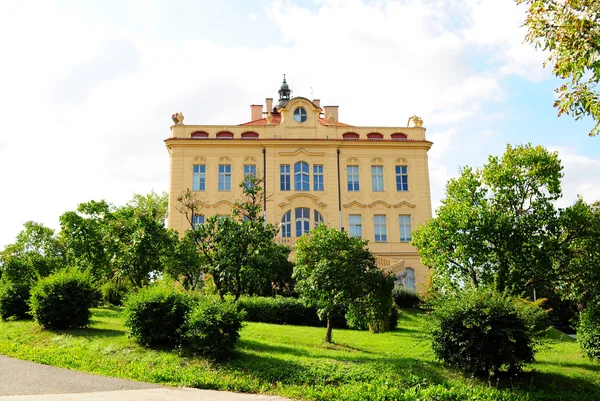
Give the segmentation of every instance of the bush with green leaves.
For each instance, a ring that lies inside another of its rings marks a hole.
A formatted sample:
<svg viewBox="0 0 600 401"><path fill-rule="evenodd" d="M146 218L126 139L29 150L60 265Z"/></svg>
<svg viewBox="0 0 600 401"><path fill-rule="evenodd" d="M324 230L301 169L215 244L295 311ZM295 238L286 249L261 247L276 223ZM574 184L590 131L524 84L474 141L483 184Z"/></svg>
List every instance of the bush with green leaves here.
<svg viewBox="0 0 600 401"><path fill-rule="evenodd" d="M403 286L399 286L394 288L392 294L395 303L397 307L402 308L415 308L419 307L421 301L419 296L416 292L409 289Z"/></svg>
<svg viewBox="0 0 600 401"><path fill-rule="evenodd" d="M600 362L600 305L594 304L590 304L582 311L577 329L577 340L581 348L583 355L593 360Z"/></svg>
<svg viewBox="0 0 600 401"><path fill-rule="evenodd" d="M108 281L101 286L102 298L103 303L107 305L122 306L124 300L126 296L127 296L131 289L128 285L121 283L113 281Z"/></svg>
<svg viewBox="0 0 600 401"><path fill-rule="evenodd" d="M536 339L541 328L536 326L537 314L531 311L522 312L523 306L517 306L514 299L487 288L465 289L444 296L432 301L433 310L431 314L433 318L429 330L432 340L432 348L437 358L467 374L478 375L495 374L503 370L513 373L520 372L524 363L533 361L536 348ZM527 312L531 317L526 317Z"/></svg>
<svg viewBox="0 0 600 401"><path fill-rule="evenodd" d="M97 303L99 297L98 290L93 286L89 276L79 271L71 269L65 269L40 280L32 289L29 303L32 315L38 324L45 329L66 329L87 327L91 316L90 308Z"/></svg>
<svg viewBox="0 0 600 401"><path fill-rule="evenodd" d="M224 302L214 298L205 297L200 299L189 314L185 326L184 343L190 350L196 353L213 358L219 358L228 355L233 349L240 336L239 333L243 326L243 322L244 312L238 309L236 305L231 302Z"/></svg>
<svg viewBox="0 0 600 401"><path fill-rule="evenodd" d="M30 295L30 286L28 283L16 282L10 280L0 279L0 317L2 320L15 319L26 319L32 317L28 314L29 310L28 302Z"/></svg>
<svg viewBox="0 0 600 401"><path fill-rule="evenodd" d="M350 301L346 315L347 323L351 328L368 329L374 333L382 332L390 329L390 315L394 305L392 294L394 287L395 276L378 269L369 269L363 275L363 291L361 295L351 302Z"/></svg>
<svg viewBox="0 0 600 401"><path fill-rule="evenodd" d="M136 293L132 293L126 298L124 303L126 320L125 325L129 330L129 336L141 345L146 346L155 346L159 345L172 346L180 344L187 315L191 308L192 300L191 296L173 286L169 283L159 282L147 287L143 287Z"/></svg>

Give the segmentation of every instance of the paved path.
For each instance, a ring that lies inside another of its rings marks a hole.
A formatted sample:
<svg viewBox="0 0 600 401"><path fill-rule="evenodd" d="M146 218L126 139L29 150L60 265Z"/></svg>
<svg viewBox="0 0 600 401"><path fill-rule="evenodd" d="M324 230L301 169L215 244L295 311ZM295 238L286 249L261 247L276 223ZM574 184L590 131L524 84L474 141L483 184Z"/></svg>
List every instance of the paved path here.
<svg viewBox="0 0 600 401"><path fill-rule="evenodd" d="M268 396L183 388L171 388L148 383L112 378L79 372L16 359L0 355L0 401L31 401L35 400L46 401L183 401L282 401L286 398Z"/></svg>

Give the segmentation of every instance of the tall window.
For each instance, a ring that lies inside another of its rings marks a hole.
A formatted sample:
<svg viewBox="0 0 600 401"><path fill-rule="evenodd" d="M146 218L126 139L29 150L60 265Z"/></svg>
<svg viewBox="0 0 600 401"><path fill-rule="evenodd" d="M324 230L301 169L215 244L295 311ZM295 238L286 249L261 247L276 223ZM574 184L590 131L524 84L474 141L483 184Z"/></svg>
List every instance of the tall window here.
<svg viewBox="0 0 600 401"><path fill-rule="evenodd" d="M297 191L310 191L309 180L309 167L307 163L303 162L299 162L294 165L295 184L293 188Z"/></svg>
<svg viewBox="0 0 600 401"><path fill-rule="evenodd" d="M400 215L399 218L400 242L410 242L411 240L411 216L409 215Z"/></svg>
<svg viewBox="0 0 600 401"><path fill-rule="evenodd" d="M407 166L396 166L396 183L397 191L408 191L408 181Z"/></svg>
<svg viewBox="0 0 600 401"><path fill-rule="evenodd" d="M349 215L349 232L350 236L355 237L362 238L362 228L361 215Z"/></svg>
<svg viewBox="0 0 600 401"><path fill-rule="evenodd" d="M406 268L406 275L404 281L404 286L408 289L412 291L416 291L415 280L415 274L414 269L410 268Z"/></svg>
<svg viewBox="0 0 600 401"><path fill-rule="evenodd" d="M206 171L206 165L193 165L193 176L192 191L204 191L205 189L206 179L205 175Z"/></svg>
<svg viewBox="0 0 600 401"><path fill-rule="evenodd" d="M384 166L373 166L371 167L372 179L372 191L377 192L384 191L383 167Z"/></svg>
<svg viewBox="0 0 600 401"><path fill-rule="evenodd" d="M244 165L244 189L248 188L250 181L246 178L251 176L254 177L256 176L256 165Z"/></svg>
<svg viewBox="0 0 600 401"><path fill-rule="evenodd" d="M231 191L231 165L219 165L218 175L218 191Z"/></svg>
<svg viewBox="0 0 600 401"><path fill-rule="evenodd" d="M296 237L299 237L306 233L310 232L310 208L295 208L296 230Z"/></svg>
<svg viewBox="0 0 600 401"><path fill-rule="evenodd" d="M324 189L324 182L323 165L313 165L313 174L314 190L317 191L323 191Z"/></svg>
<svg viewBox="0 0 600 401"><path fill-rule="evenodd" d="M386 227L386 216L384 215L375 215L374 218L375 241L376 242L386 242L387 240Z"/></svg>
<svg viewBox="0 0 600 401"><path fill-rule="evenodd" d="M287 237L285 238L291 237L291 211L287 211L283 216L281 222L281 237Z"/></svg>
<svg viewBox="0 0 600 401"><path fill-rule="evenodd" d="M205 219L204 215L198 215L194 214L192 217L192 225L194 229L197 229L200 225L204 224Z"/></svg>
<svg viewBox="0 0 600 401"><path fill-rule="evenodd" d="M358 191L360 190L359 185L359 166L347 166L348 191Z"/></svg>
<svg viewBox="0 0 600 401"><path fill-rule="evenodd" d="M290 189L290 165L280 165L280 190L285 191L289 191Z"/></svg>
<svg viewBox="0 0 600 401"><path fill-rule="evenodd" d="M315 228L319 223L323 223L324 221L322 214L319 211L315 210L314 211L314 222Z"/></svg>

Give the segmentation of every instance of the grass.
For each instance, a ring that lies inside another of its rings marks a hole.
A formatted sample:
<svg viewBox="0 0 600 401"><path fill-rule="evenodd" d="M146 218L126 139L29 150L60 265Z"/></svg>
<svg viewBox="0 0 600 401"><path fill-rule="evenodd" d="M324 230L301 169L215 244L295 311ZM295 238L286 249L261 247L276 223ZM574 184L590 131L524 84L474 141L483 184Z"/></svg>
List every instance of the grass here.
<svg viewBox="0 0 600 401"><path fill-rule="evenodd" d="M333 330L333 346L322 342L325 332L323 328L284 326L249 322L244 329L234 355L230 360L216 363L169 350L144 349L126 337L121 309L116 308L93 309L92 323L88 329L59 332L41 330L33 321L0 322L0 353L19 358L93 373L178 386L281 395L296 399L323 400L417 400L425 401L468 400L564 400L597 401L600 397L600 365L581 358L577 344L572 339L557 332L551 333L550 344L536 356L536 362L527 366L523 374L514 378L490 378L485 380L465 378L435 361L427 343L420 335L426 316L412 312L401 313L399 328L393 332L378 334L349 330Z"/></svg>

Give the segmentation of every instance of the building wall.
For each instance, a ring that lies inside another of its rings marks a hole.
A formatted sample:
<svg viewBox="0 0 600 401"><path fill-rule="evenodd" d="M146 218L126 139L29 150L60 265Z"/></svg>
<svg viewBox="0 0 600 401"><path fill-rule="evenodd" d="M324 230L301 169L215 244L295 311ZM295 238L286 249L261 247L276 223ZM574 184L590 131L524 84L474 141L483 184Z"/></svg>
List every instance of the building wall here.
<svg viewBox="0 0 600 401"><path fill-rule="evenodd" d="M315 209L319 212L328 226L340 227L338 188L338 149L341 188L342 226L349 230L349 215L361 215L362 237L370 241L369 247L375 255L394 261L405 261L392 267L395 273L402 273L406 267L414 268L417 287L426 283L426 271L410 242L400 242L399 215L409 215L413 231L431 217L431 208L427 152L431 145L425 138L425 129L420 127L356 127L333 123L322 124L321 109L306 99L293 98L281 112L281 123L276 125L236 126L205 126L177 124L171 127L171 136L166 142L171 161L170 202L169 226L181 233L190 227L185 217L176 210L176 197L188 188L192 188L193 165L206 165L206 189L197 193L206 204L203 215L230 214L232 203L241 197L242 191L239 185L243 178L243 165L254 164L259 175L264 174L268 200L266 209L268 223L280 224L286 211L291 211L292 238L282 238L281 231L278 240L293 246L295 238L294 214L296 208L310 208L312 228ZM306 162L309 167L310 191L294 191L294 164L298 162ZM231 191L218 191L218 167L221 163L231 165ZM374 242L374 215L386 215L386 242ZM349 191L347 184L347 166L359 166L360 191ZM396 191L396 166L408 166L408 191ZM374 165L383 166L384 191L373 192L371 170ZM323 191L314 191L313 165L323 165L324 183ZM290 191L280 190L280 168L281 164L290 165ZM295 122L291 114L296 107L304 107L308 112L307 122ZM233 133L233 139L216 139L217 133L224 131ZM257 132L258 139L241 139L243 132ZM383 140L367 140L367 133L382 133ZM359 140L344 140L343 135L349 132L359 134ZM393 133L404 133L407 140L390 140ZM191 138L194 132L208 133L208 138L202 139ZM263 163L263 149L266 153L266 164Z"/></svg>

